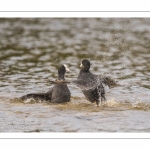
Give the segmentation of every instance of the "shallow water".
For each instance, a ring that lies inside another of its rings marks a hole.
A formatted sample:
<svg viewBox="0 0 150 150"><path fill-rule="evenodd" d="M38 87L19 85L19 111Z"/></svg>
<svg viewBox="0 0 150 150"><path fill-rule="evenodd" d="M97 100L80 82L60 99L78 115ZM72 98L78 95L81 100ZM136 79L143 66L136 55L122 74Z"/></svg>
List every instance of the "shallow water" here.
<svg viewBox="0 0 150 150"><path fill-rule="evenodd" d="M0 131L3 132L149 132L150 130L150 100L150 18L145 18L83 18L74 19L68 18L61 19L43 18L26 18L18 19L12 18L2 19L1 17L0 22L0 74ZM98 107L86 100L79 88L72 84L68 84L72 97L71 102L63 104L52 104L47 102L25 101L20 101L16 98L28 93L39 92L47 92L52 85L47 81L57 79L57 69L62 64L67 64L71 72L66 73L66 80L73 80L77 78L79 71L79 65L82 58L86 58L90 60L91 64L91 70L94 74L105 75L109 76L117 80L121 84L125 87L117 87L112 89L106 88L107 103L102 106Z"/></svg>

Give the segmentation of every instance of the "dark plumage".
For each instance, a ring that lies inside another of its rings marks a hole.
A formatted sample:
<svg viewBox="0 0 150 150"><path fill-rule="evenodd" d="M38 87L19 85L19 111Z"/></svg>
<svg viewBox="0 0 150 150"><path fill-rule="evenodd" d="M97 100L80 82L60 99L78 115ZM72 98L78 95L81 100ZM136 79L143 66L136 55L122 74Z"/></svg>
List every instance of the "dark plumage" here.
<svg viewBox="0 0 150 150"><path fill-rule="evenodd" d="M20 99L24 100L30 98L32 98L36 100L42 100L49 101L53 103L57 103L68 102L70 101L71 94L69 89L68 88L67 84L66 83L68 82L65 82L65 75L66 71L70 71L69 70L66 65L63 65L59 67L58 72L58 77L56 81L53 81L54 86L47 92L45 93L33 93L22 96Z"/></svg>
<svg viewBox="0 0 150 150"><path fill-rule="evenodd" d="M103 84L108 85L110 87L114 87L119 85L113 80L107 77L103 77L103 78L97 75L92 74L89 70L90 68L90 62L88 60L84 59L83 59L80 66L81 68L80 72L78 76L77 80L73 81L76 85L77 86L81 89L87 100L93 103L96 102L97 105L99 105L101 99L101 102L106 101L105 94L105 90Z"/></svg>

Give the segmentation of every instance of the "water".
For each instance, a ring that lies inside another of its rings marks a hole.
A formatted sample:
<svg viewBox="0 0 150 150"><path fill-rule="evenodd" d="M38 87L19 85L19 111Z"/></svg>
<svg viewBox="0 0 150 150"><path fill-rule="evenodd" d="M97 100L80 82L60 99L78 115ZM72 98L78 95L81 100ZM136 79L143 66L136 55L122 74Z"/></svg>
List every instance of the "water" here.
<svg viewBox="0 0 150 150"><path fill-rule="evenodd" d="M1 17L0 22L0 78L0 132L150 132L150 102L150 18L80 18L76 19L66 18L61 19L43 18L24 18L20 19L10 18L5 19ZM57 69L62 64L67 64L71 72L66 73L66 80L73 80L77 78L80 69L79 66L82 58L90 59L91 65L91 72L98 75L106 75L119 81L125 87L117 87L112 89L106 88L107 105L97 107L93 104L87 101L79 88L72 84L68 84L72 96L71 102L64 104L53 104L46 102L26 101L24 102L17 100L17 98L28 93L39 92L47 92L52 85L47 81L57 79Z"/></svg>

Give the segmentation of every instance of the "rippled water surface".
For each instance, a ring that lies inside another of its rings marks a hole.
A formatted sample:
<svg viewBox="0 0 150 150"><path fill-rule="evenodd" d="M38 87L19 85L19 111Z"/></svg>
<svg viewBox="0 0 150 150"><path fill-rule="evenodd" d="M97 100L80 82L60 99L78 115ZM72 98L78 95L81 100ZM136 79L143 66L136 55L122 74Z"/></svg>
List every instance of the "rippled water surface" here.
<svg viewBox="0 0 150 150"><path fill-rule="evenodd" d="M1 17L0 22L0 132L150 132L150 44L150 18L80 18L76 19L66 18L24 18L20 19L10 18L5 19ZM83 58L89 59L91 63L91 72L98 75L106 75L115 79L124 86L110 89L106 86L106 92L107 102L104 106L97 107L93 104L87 101L79 88L72 84L68 84L72 96L70 102L63 104L52 104L47 102L25 101L23 102L16 99L26 93L41 92L46 92L53 86L47 81L57 79L57 69L62 64L67 64L71 72L66 73L66 80L73 80L77 78L80 69L79 64Z"/></svg>

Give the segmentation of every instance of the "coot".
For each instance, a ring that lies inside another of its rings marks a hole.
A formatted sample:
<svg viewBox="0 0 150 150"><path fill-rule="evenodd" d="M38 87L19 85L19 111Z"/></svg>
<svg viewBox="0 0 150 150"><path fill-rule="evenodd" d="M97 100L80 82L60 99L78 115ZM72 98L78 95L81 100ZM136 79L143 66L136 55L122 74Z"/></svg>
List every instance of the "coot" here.
<svg viewBox="0 0 150 150"><path fill-rule="evenodd" d="M65 75L66 71L70 71L69 70L66 65L63 65L59 67L58 72L58 76L57 80L53 82L54 85L48 92L44 93L33 93L25 95L21 97L20 98L20 99L25 100L31 98L33 98L35 100L42 100L49 101L53 103L57 103L68 102L70 101L71 94L69 88L68 90L67 82L65 82Z"/></svg>
<svg viewBox="0 0 150 150"><path fill-rule="evenodd" d="M100 105L98 104L103 102L106 101L105 94L104 84L109 86L109 88L111 88L119 85L112 79L108 77L103 77L96 75L95 75L89 71L90 67L90 63L87 59L83 59L81 62L81 66L80 64L81 69L78 76L77 80L73 81L76 85L77 86L81 89L87 100L93 103L97 102L96 103L98 107Z"/></svg>

